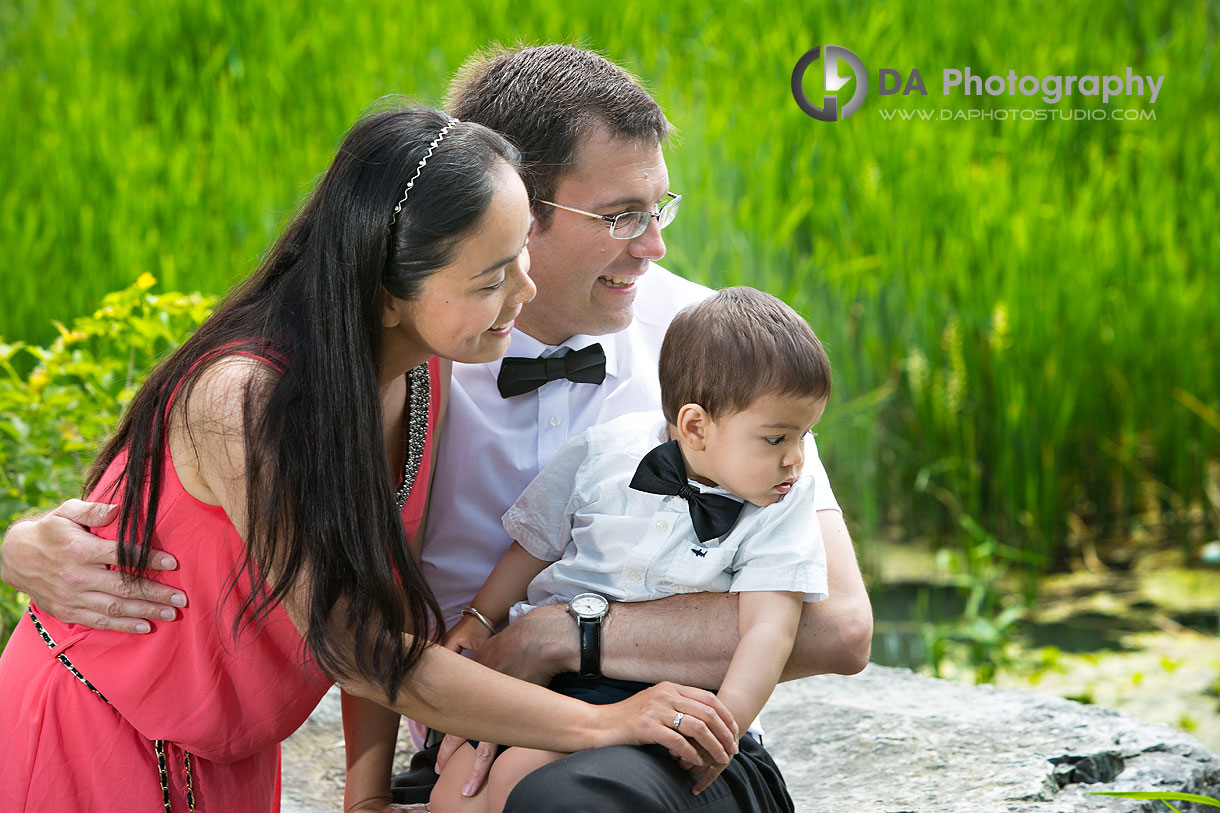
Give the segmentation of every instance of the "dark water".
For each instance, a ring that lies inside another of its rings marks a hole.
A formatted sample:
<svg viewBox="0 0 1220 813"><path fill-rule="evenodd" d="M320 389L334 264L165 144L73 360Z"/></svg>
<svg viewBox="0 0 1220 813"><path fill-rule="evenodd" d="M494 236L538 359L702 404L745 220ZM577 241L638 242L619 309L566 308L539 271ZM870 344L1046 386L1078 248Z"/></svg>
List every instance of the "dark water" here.
<svg viewBox="0 0 1220 813"><path fill-rule="evenodd" d="M883 665L917 668L929 664L928 634L937 622L949 622L962 617L966 609L965 593L956 587L917 582L897 582L874 587L871 591L875 622L871 660ZM1132 633L1153 631L1159 627L1153 622L1159 608L1149 603L1130 604L1129 612L1120 616L1094 612L1080 612L1053 623L1020 622L1014 631L1015 640L1031 650L1052 646L1064 652L1079 653L1129 650L1122 642L1123 637ZM1212 634L1220 633L1220 612L1191 612L1164 616L1185 627Z"/></svg>

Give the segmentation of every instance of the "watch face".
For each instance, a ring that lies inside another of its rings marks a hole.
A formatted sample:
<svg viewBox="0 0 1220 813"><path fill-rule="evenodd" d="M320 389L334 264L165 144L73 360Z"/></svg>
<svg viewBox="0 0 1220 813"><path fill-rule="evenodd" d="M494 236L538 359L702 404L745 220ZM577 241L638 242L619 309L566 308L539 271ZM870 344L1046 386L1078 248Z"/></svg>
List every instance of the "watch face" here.
<svg viewBox="0 0 1220 813"><path fill-rule="evenodd" d="M574 597L570 603L571 609L578 615L584 617L594 617L603 614L608 608L608 600L597 594L585 593Z"/></svg>

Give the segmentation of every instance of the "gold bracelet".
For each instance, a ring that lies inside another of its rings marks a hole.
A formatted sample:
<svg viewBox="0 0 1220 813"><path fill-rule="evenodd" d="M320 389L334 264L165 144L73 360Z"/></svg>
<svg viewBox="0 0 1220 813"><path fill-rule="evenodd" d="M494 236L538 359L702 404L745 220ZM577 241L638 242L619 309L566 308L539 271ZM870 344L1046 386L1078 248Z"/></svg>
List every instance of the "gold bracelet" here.
<svg viewBox="0 0 1220 813"><path fill-rule="evenodd" d="M469 615L475 618L484 625L490 634L496 634L496 630L493 624L480 612L472 605L469 605L462 609L462 615Z"/></svg>

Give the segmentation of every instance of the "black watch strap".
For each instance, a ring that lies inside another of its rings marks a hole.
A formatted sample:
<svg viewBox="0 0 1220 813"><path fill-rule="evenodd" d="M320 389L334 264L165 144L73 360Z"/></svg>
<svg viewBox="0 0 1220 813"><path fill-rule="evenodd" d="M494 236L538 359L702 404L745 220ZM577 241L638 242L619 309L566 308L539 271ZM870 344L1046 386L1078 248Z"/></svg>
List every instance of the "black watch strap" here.
<svg viewBox="0 0 1220 813"><path fill-rule="evenodd" d="M595 620L583 619L578 619L580 634L580 662L579 677L586 679L595 679L600 678L601 618Z"/></svg>

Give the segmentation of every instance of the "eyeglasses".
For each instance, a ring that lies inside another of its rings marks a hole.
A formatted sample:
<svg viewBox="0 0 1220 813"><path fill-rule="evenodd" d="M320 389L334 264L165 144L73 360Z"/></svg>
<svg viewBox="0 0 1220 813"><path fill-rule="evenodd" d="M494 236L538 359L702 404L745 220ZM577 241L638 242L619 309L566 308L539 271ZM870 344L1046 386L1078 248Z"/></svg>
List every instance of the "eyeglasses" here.
<svg viewBox="0 0 1220 813"><path fill-rule="evenodd" d="M610 226L611 237L622 240L629 240L637 238L645 232L651 219L656 218L659 229L664 229L675 219L683 196L667 192L670 199L655 212L643 211L630 211L611 216L598 214L544 200L538 200L541 203L608 222Z"/></svg>

